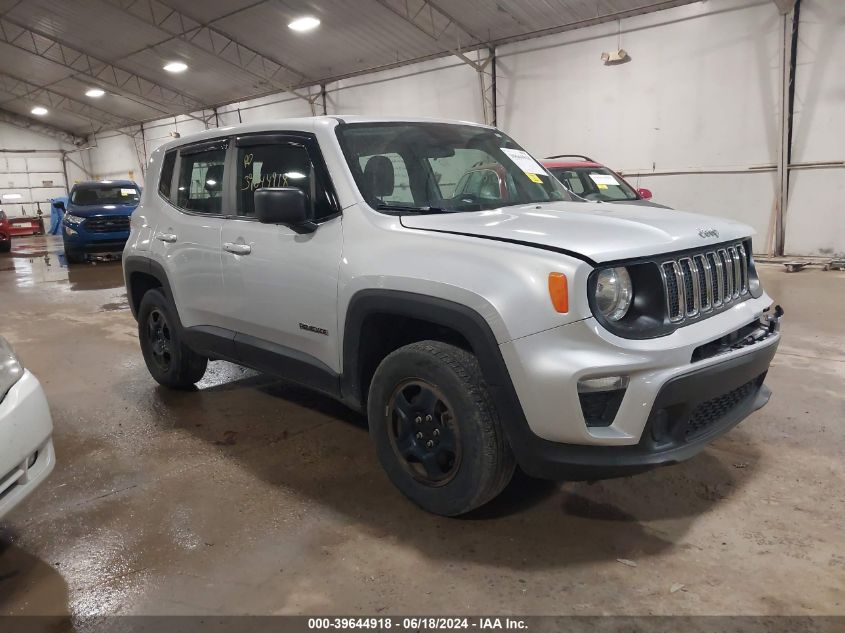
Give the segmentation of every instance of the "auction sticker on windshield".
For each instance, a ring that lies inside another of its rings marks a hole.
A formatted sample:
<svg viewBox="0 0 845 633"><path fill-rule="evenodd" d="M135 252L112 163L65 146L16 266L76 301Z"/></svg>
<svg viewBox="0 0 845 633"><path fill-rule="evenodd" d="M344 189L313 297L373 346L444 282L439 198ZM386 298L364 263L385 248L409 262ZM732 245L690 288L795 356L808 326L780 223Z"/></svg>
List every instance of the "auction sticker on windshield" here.
<svg viewBox="0 0 845 633"><path fill-rule="evenodd" d="M618 181L611 175L607 174L594 173L590 173L589 176L597 185L619 185Z"/></svg>
<svg viewBox="0 0 845 633"><path fill-rule="evenodd" d="M507 155L523 172L529 175L532 174L545 174L545 171L526 151L509 148L501 148L501 151Z"/></svg>

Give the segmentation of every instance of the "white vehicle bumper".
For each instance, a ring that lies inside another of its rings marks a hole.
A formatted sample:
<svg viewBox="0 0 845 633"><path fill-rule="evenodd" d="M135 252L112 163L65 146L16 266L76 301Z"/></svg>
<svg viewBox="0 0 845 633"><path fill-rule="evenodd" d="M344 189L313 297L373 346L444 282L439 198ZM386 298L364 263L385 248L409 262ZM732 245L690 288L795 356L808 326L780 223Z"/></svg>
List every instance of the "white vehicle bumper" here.
<svg viewBox="0 0 845 633"><path fill-rule="evenodd" d="M23 376L10 390L0 404L0 519L2 519L48 477L55 465L55 455L51 437L53 425L47 401L40 383L30 371L25 371Z"/></svg>
<svg viewBox="0 0 845 633"><path fill-rule="evenodd" d="M725 395L759 377L759 384L750 385L740 420L767 402L769 393L761 381L781 337L775 325L771 334L757 343L694 361L693 353L698 348L760 319L772 302L766 294L759 298L746 300L723 313L679 329L669 336L642 340L623 339L612 334L591 318L511 341L500 346L529 429L539 443L551 451L552 443L579 445L583 448L630 448L631 459L615 459L611 450L605 451L609 462L640 464L663 463L644 447L644 433L657 410L666 404L667 393L674 390L677 399L680 384L690 402L689 416L696 404ZM612 423L606 426L587 426L577 386L580 380L609 376L627 376L628 385ZM588 463L601 453L589 450L573 461ZM684 456L689 457L692 451L675 445ZM739 421L723 424L722 433ZM677 461L678 454L665 461ZM651 445L652 453L661 451ZM668 403L676 408L679 402Z"/></svg>

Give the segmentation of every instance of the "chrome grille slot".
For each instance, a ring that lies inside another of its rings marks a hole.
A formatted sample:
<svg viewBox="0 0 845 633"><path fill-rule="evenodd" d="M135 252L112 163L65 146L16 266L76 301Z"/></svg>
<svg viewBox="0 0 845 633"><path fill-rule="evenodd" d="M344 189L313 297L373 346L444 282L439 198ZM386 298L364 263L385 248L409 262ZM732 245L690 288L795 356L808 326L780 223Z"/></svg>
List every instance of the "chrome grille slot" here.
<svg viewBox="0 0 845 633"><path fill-rule="evenodd" d="M723 264L723 270L724 290L723 301L728 302L733 295L733 261L728 253L725 249L719 249L718 254Z"/></svg>
<svg viewBox="0 0 845 633"><path fill-rule="evenodd" d="M744 299L749 293L749 257L745 246L740 242L709 251L703 251L683 256L675 260L663 261L659 266L664 284L668 321L675 323L694 318L713 311L720 311L741 298Z"/></svg>
<svg viewBox="0 0 845 633"><path fill-rule="evenodd" d="M721 259L717 256L715 252L708 252L707 259L710 264L710 268L713 291L713 307L720 307L723 302L724 288Z"/></svg>
<svg viewBox="0 0 845 633"><path fill-rule="evenodd" d="M713 296L712 291L712 281L709 269L709 265L704 255L697 255L692 258L694 264L697 269L697 274L699 285L700 309L701 312L709 311L712 307Z"/></svg>
<svg viewBox="0 0 845 633"><path fill-rule="evenodd" d="M749 291L748 276L748 258L744 247L742 244L738 244L736 248L740 263L740 294L745 294Z"/></svg>
<svg viewBox="0 0 845 633"><path fill-rule="evenodd" d="M669 320L674 322L683 319L685 302L683 294L679 265L675 262L667 262L660 266L664 284L665 295L667 302Z"/></svg>
<svg viewBox="0 0 845 633"><path fill-rule="evenodd" d="M685 295L685 307L686 315L691 317L696 316L699 312L699 307L698 280L696 271L694 270L691 258L682 258L679 262L683 279L683 284Z"/></svg>
<svg viewBox="0 0 845 633"><path fill-rule="evenodd" d="M729 247L728 252L732 262L733 272L733 290L732 294L733 298L739 298L741 291L741 268L740 261L735 248L733 247Z"/></svg>

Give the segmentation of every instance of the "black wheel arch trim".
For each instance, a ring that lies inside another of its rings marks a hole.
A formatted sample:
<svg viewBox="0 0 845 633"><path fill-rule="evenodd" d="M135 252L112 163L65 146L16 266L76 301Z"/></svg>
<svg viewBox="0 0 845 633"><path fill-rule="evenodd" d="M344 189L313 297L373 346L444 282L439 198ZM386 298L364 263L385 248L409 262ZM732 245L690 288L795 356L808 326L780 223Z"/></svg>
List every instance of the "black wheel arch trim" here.
<svg viewBox="0 0 845 633"><path fill-rule="evenodd" d="M141 273L154 278L158 281L166 297L175 305L173 294L169 282L168 277L162 265L155 261L147 257L136 255L123 256L123 262L124 280L127 291L127 297L133 317L137 319L137 307L133 301L132 290L132 275L136 273Z"/></svg>
<svg viewBox="0 0 845 633"><path fill-rule="evenodd" d="M349 301L344 330L343 349L343 370L341 378L341 390L345 404L362 411L365 399L360 381L360 368L359 364L361 339L360 335L367 317L378 314L390 314L424 320L456 331L467 340L482 369L482 374L493 398L512 449L520 464L531 462L531 443L539 439L530 429L496 338L488 322L476 311L459 303L427 295L397 290L368 289L357 292Z"/></svg>

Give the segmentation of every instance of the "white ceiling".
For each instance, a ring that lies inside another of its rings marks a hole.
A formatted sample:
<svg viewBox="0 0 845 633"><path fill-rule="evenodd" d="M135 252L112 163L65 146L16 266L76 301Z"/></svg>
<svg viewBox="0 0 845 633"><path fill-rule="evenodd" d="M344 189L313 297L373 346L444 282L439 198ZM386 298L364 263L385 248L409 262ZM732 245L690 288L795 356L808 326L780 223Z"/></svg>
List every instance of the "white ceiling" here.
<svg viewBox="0 0 845 633"><path fill-rule="evenodd" d="M26 0L0 0L0 109L28 117L34 104L46 105L51 111L41 122L78 135L188 112L282 90L322 83L332 79L464 50L496 44L693 2L698 0L353 0ZM304 14L318 16L323 24L311 33L295 33L286 27L289 21ZM176 76L162 70L165 61L180 60L188 64L189 71ZM85 98L84 91L96 85L108 93L100 99Z"/></svg>

